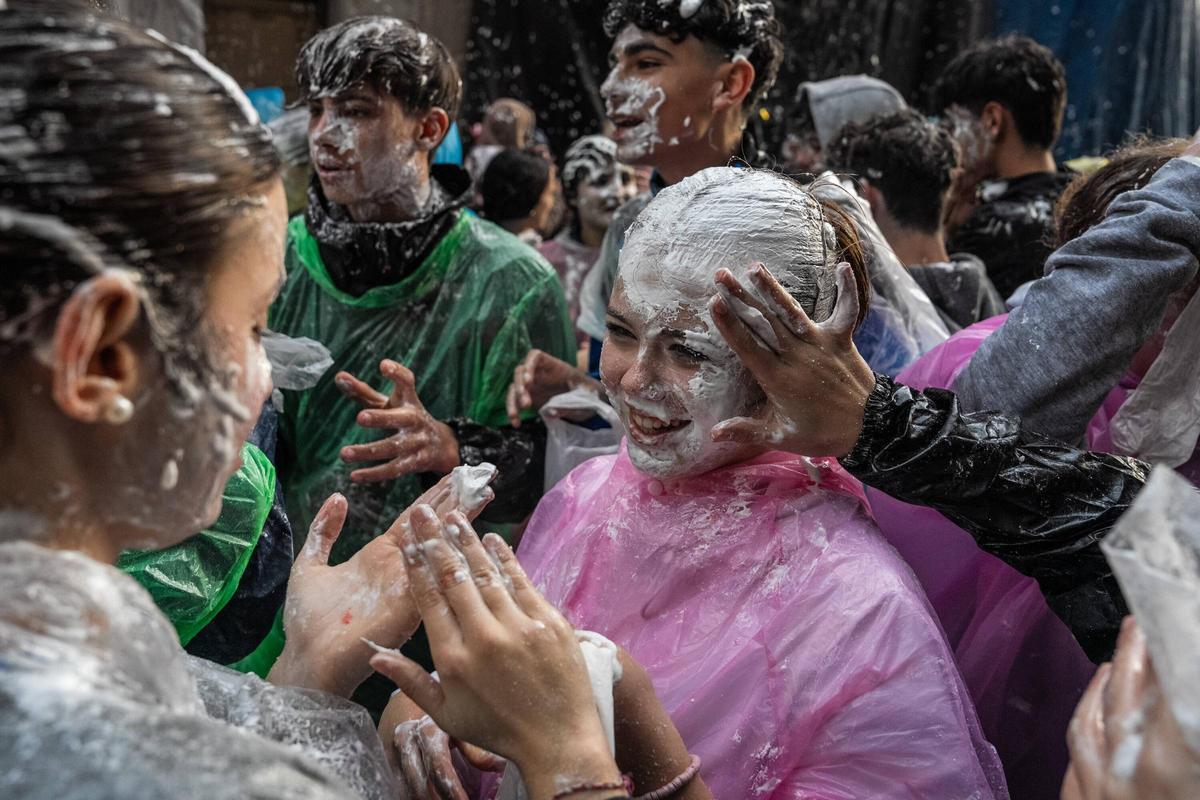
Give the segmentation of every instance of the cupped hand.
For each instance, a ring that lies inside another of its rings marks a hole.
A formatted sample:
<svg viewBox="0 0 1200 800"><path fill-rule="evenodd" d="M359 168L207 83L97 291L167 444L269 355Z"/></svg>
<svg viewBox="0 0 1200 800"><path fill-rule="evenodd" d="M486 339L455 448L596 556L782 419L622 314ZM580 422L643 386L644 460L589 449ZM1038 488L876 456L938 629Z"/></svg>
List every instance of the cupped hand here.
<svg viewBox="0 0 1200 800"><path fill-rule="evenodd" d="M412 514L405 552L412 590L424 621L440 683L415 663L399 654L379 653L370 664L391 679L448 734L516 762L532 797L555 795L556 779L572 783L620 782L620 775L608 749L580 647L572 627L534 588L503 541L492 533L481 543L464 515L451 514L445 527L431 508L419 508Z"/></svg>
<svg viewBox="0 0 1200 800"><path fill-rule="evenodd" d="M297 557L290 576L283 618L287 644L270 676L273 682L317 688L347 697L371 674L369 659L374 651L368 642L391 649L404 643L419 626L420 614L409 590L408 571L403 559L401 534L416 506L431 507L444 516L454 512L475 518L487 503L464 509L448 475L399 515L386 532L375 538L345 563L331 567L327 561L347 516L347 502L341 494L330 496L314 519L304 546ZM490 499L491 489L487 489L484 498Z"/></svg>
<svg viewBox="0 0 1200 800"><path fill-rule="evenodd" d="M866 400L875 385L874 375L855 347L852 337L860 309L853 272L848 264L840 264L837 271L838 298L831 316L826 322L813 323L800 305L760 263L749 270L756 292L748 291L729 270L722 269L715 275L719 293L709 303L716 328L764 390L767 399L752 417L731 418L713 427L713 440L760 444L806 456L843 456L852 449L862 429Z"/></svg>
<svg viewBox="0 0 1200 800"><path fill-rule="evenodd" d="M1114 662L1101 666L1078 706L1067 733L1071 760L1062 793L1063 800L1139 800L1152 797L1158 800L1178 800L1200 797L1200 754L1192 750L1187 744L1150 663L1144 636L1131 616L1123 625Z"/></svg>
<svg viewBox="0 0 1200 800"><path fill-rule="evenodd" d="M412 473L431 472L437 474L446 474L460 463L458 443L452 428L429 415L416 393L414 373L397 362L386 359L381 362L380 371L394 385L391 394L386 396L347 372L339 372L335 377L335 383L344 394L364 407L355 420L361 427L385 431L385 436L373 442L342 447L340 455L345 463L380 462L384 463L354 470L349 477L355 482L370 483L392 480Z"/></svg>
<svg viewBox="0 0 1200 800"><path fill-rule="evenodd" d="M509 420L514 427L519 427L523 411L540 409L550 398L581 386L590 386L600 392L600 384L577 367L537 349L533 349L514 370L513 379L507 393L506 404Z"/></svg>

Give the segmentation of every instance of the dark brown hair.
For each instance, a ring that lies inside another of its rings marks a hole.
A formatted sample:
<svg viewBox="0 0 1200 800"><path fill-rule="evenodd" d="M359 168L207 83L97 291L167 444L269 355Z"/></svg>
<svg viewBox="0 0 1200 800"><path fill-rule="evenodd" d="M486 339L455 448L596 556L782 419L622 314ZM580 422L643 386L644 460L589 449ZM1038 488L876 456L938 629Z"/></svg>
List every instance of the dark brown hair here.
<svg viewBox="0 0 1200 800"><path fill-rule="evenodd" d="M280 163L269 133L228 78L199 56L119 21L99 16L83 3L64 0L12 0L0 13L0 271L0 345L24 343L45 335L63 301L78 285L106 267L134 271L146 293L156 347L194 373L208 366L199 331L206 304L196 302L231 226L261 194L261 184L279 175Z"/></svg>
<svg viewBox="0 0 1200 800"><path fill-rule="evenodd" d="M1057 202L1054 213L1057 248L1078 237L1103 219L1109 206L1119 194L1144 187L1157 171L1170 160L1181 155L1189 144L1186 139L1156 139L1145 136L1134 138L1108 156L1107 164L1089 174L1077 177L1069 184Z"/></svg>
<svg viewBox="0 0 1200 800"><path fill-rule="evenodd" d="M397 98L406 111L413 114L426 112L435 107L443 109L452 121L457 117L462 95L462 83L457 67L443 43L408 21L386 16L369 16L350 19L322 31L309 40L300 51L296 66L296 78L304 100L340 94L359 84L365 84Z"/></svg>
<svg viewBox="0 0 1200 800"><path fill-rule="evenodd" d="M856 225L848 214L833 201L816 198L826 219L834 229L841 261L848 262L854 275L859 307L853 330L858 330L868 313L871 294L871 284L864 251Z"/></svg>
<svg viewBox="0 0 1200 800"><path fill-rule="evenodd" d="M686 17L680 12L681 0L611 0L605 12L603 23L608 37L615 37L629 24L650 33L667 37L678 44L690 35L717 48L729 60L741 55L755 68L755 78L744 105L746 112L765 96L775 82L784 56L780 24L775 15L772 0L708 0Z"/></svg>

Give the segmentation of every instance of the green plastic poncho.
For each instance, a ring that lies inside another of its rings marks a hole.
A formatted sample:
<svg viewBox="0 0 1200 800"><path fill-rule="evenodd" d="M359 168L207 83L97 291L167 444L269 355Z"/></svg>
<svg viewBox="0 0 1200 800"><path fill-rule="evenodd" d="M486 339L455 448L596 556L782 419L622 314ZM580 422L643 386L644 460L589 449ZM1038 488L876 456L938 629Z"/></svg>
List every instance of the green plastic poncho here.
<svg viewBox="0 0 1200 800"><path fill-rule="evenodd" d="M272 505L275 491L275 469L264 453L252 444L246 443L242 449L243 464L224 487L220 514L213 526L174 546L158 551L125 551L118 559L117 566L147 590L157 606L176 628L181 644L185 645L217 615L234 594L260 537Z"/></svg>
<svg viewBox="0 0 1200 800"><path fill-rule="evenodd" d="M355 485L348 474L360 465L344 465L339 454L342 446L378 440L385 432L359 427L355 420L361 406L345 397L333 382L336 372L346 370L386 394L391 387L379 372L380 360L391 357L414 372L418 395L430 414L441 421L464 417L485 426L508 426L504 400L515 368L533 347L570 362L574 359L574 340L561 287L553 268L533 250L502 229L467 212L458 212L458 219L419 266L400 282L371 289L356 297L336 288L302 215L289 223L286 262L288 281L271 310L270 329L292 336L313 338L330 349L335 364L311 390L284 392L285 404L280 426L280 451L277 458L287 506L297 533L306 531L322 502L336 490L348 498L350 514L330 560L342 562L380 532L423 491L417 474L379 484Z"/></svg>

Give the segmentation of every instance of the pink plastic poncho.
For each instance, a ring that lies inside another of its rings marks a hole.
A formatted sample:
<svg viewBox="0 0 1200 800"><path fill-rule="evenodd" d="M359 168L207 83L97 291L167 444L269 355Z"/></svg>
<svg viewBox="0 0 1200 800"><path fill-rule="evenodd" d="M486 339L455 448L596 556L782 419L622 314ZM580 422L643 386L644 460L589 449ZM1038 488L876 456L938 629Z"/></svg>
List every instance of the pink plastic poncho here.
<svg viewBox="0 0 1200 800"><path fill-rule="evenodd" d="M646 669L689 749L703 759L702 776L716 798L819 798L823 800L882 798L1007 798L997 755L985 740L942 633L912 573L880 535L865 510L857 484L834 467L815 468L797 457L776 453L667 485L634 469L623 446L618 455L594 458L577 468L541 501L520 547L520 557L534 582L577 626L599 632L626 648Z"/></svg>
<svg viewBox="0 0 1200 800"><path fill-rule="evenodd" d="M883 533L913 568L940 620L976 706L986 737L995 745L1004 763L1013 797L1057 799L1068 761L1066 730L1076 705L1095 669L1064 624L1049 608L1036 581L979 549L969 534L932 509L903 503L869 488L866 493ZM921 357L900 374L898 381L917 389L950 387L983 341L1003 324L1006 314L970 326Z"/></svg>

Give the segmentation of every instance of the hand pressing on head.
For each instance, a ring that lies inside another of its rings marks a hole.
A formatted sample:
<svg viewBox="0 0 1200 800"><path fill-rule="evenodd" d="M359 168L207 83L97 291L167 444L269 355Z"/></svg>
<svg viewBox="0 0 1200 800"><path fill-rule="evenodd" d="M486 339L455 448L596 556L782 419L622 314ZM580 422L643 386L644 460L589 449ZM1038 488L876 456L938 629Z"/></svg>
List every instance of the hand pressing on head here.
<svg viewBox="0 0 1200 800"><path fill-rule="evenodd" d="M372 483L395 479L409 474L427 472L444 475L460 464L458 443L452 428L429 415L417 395L413 373L397 362L386 359L380 363L380 372L394 385L391 394L386 396L347 372L339 372L335 377L335 383L346 396L360 403L365 408L357 415L357 422L361 427L385 431L385 436L373 442L342 447L341 458L345 463L380 462L385 463L354 470L349 477L359 483Z"/></svg>
<svg viewBox="0 0 1200 800"><path fill-rule="evenodd" d="M464 516L453 513L448 519L454 530L449 530L431 508L418 508L412 516L405 551L410 583L426 627L440 684L418 665L398 654L379 653L370 664L392 680L448 734L516 762L532 797L553 797L562 785L620 783L620 774L609 752L581 650L572 627L531 585L512 552L497 535L489 534L482 544ZM446 537L453 537L458 547L451 547Z"/></svg>
<svg viewBox="0 0 1200 800"><path fill-rule="evenodd" d="M760 444L806 456L842 456L852 449L861 431L866 400L875 384L874 375L853 344L853 334L860 307L853 273L848 263L838 266L838 299L829 320L814 324L800 305L761 264L753 266L749 275L756 291L751 293L725 268L716 273L717 294L709 303L716 328L766 393L766 401L753 417L734 418L713 426L713 440Z"/></svg>
<svg viewBox="0 0 1200 800"><path fill-rule="evenodd" d="M1078 706L1067 733L1071 760L1062 793L1063 800L1181 800L1200 797L1200 754L1189 748L1149 661L1145 639L1132 616L1123 625L1114 661L1099 668Z"/></svg>
<svg viewBox="0 0 1200 800"><path fill-rule="evenodd" d="M515 428L520 426L522 412L541 408L550 398L581 386L588 386L598 393L602 391L598 382L576 367L537 349L533 349L514 370L513 380L508 390L506 401L507 411L510 421Z"/></svg>
<svg viewBox="0 0 1200 800"><path fill-rule="evenodd" d="M305 545L297 557L289 579L283 617L287 645L268 678L275 683L318 688L347 698L372 672L368 662L373 651L364 639L385 647L398 647L410 637L420 623L420 615L409 590L408 574L402 553L401 531L418 505L445 515L455 512L475 517L487 504L463 508L448 475L401 514L383 535L376 537L345 563L330 567L328 558L347 516L347 501L337 493L325 502L311 525ZM484 499L491 500L489 488Z"/></svg>

